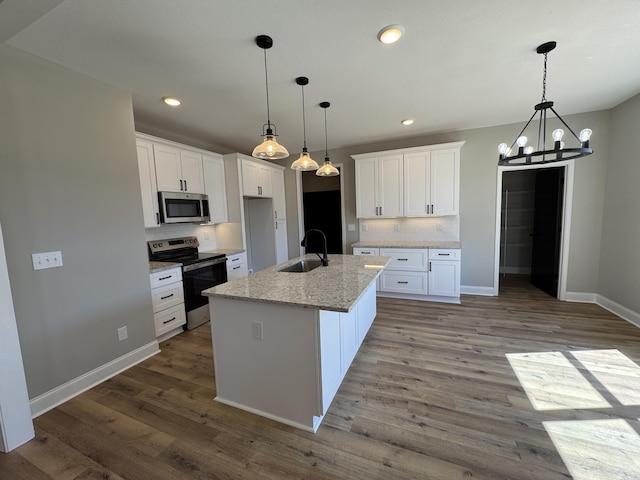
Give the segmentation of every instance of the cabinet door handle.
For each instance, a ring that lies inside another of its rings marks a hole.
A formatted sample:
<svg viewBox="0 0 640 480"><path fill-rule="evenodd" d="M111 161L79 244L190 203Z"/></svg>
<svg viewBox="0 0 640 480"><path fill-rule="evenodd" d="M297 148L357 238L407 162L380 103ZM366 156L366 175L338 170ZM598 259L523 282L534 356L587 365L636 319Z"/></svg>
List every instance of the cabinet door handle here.
<svg viewBox="0 0 640 480"><path fill-rule="evenodd" d="M399 281L396 283L403 284L408 284L408 281Z"/></svg>
<svg viewBox="0 0 640 480"><path fill-rule="evenodd" d="M277 215L277 211L274 211L274 215L276 219L278 218Z"/></svg>
<svg viewBox="0 0 640 480"><path fill-rule="evenodd" d="M172 276L167 276L165 277L161 277L157 280L159 281L166 280L172 278Z"/></svg>
<svg viewBox="0 0 640 480"><path fill-rule="evenodd" d="M184 182L184 190L187 191L188 189L187 185L187 181L185 179Z"/></svg>
<svg viewBox="0 0 640 480"><path fill-rule="evenodd" d="M181 179L179 180L180 184L180 191L181 191L185 190L183 188L183 180Z"/></svg>
<svg viewBox="0 0 640 480"><path fill-rule="evenodd" d="M231 269L234 270L241 268L241 266L236 266Z"/></svg>
<svg viewBox="0 0 640 480"><path fill-rule="evenodd" d="M434 207L432 203L431 206L431 214L434 214Z"/></svg>
<svg viewBox="0 0 640 480"><path fill-rule="evenodd" d="M429 272L433 271L432 270L432 265L430 261L429 263Z"/></svg>
<svg viewBox="0 0 640 480"><path fill-rule="evenodd" d="M275 228L277 231L278 227L278 222L275 222Z"/></svg>
<svg viewBox="0 0 640 480"><path fill-rule="evenodd" d="M361 251L361 254L366 255L371 255L371 252L369 251Z"/></svg>
<svg viewBox="0 0 640 480"><path fill-rule="evenodd" d="M408 258L399 258L396 260L401 261L408 261Z"/></svg>
<svg viewBox="0 0 640 480"><path fill-rule="evenodd" d="M438 253L439 256L450 256L450 254L448 253Z"/></svg>
<svg viewBox="0 0 640 480"><path fill-rule="evenodd" d="M430 214L430 205L426 205L426 213L429 214Z"/></svg>
<svg viewBox="0 0 640 480"><path fill-rule="evenodd" d="M156 220L157 224L160 224L159 215L159 213L154 214L156 215Z"/></svg>
<svg viewBox="0 0 640 480"><path fill-rule="evenodd" d="M167 324L177 319L175 318L177 317L174 317L168 320L164 321L163 320L163 324Z"/></svg>
<svg viewBox="0 0 640 480"><path fill-rule="evenodd" d="M173 292L172 294L165 296L161 297L161 301L162 300L173 297L174 296Z"/></svg>

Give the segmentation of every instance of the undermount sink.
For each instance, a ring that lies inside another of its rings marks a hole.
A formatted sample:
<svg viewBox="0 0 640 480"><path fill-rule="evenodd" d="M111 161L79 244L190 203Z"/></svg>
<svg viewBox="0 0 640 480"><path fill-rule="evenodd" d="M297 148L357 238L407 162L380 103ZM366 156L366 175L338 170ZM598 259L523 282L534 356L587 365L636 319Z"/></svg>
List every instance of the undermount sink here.
<svg viewBox="0 0 640 480"><path fill-rule="evenodd" d="M284 272L303 273L308 272L322 265L321 260L310 259L312 260L301 260L293 264L278 270L280 272Z"/></svg>

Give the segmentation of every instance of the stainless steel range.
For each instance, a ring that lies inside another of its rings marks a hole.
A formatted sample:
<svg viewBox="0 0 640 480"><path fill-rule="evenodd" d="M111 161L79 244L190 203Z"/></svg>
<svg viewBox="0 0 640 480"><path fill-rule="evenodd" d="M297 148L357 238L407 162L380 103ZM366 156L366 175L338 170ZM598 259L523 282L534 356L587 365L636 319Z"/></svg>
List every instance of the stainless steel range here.
<svg viewBox="0 0 640 480"><path fill-rule="evenodd" d="M183 285L187 320L186 329L190 330L210 320L208 301L207 297L202 296L201 292L206 289L227 282L226 258L225 254L203 253L198 252L199 243L196 236L191 236L161 240L148 241L149 260L155 261L174 262L182 264Z"/></svg>

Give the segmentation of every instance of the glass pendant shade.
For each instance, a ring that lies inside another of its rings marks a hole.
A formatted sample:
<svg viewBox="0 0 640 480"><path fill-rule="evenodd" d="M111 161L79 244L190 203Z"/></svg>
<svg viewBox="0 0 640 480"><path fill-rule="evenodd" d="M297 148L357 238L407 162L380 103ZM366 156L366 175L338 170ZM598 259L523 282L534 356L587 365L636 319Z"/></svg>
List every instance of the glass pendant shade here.
<svg viewBox="0 0 640 480"><path fill-rule="evenodd" d="M326 177L339 176L339 170L333 166L329 158L330 157L326 157L323 165L316 170L316 175L319 176Z"/></svg>
<svg viewBox="0 0 640 480"><path fill-rule="evenodd" d="M318 169L319 167L318 163L313 159L309 155L306 148L303 148L303 151L298 159L292 163L291 168L295 170L304 171L313 171Z"/></svg>
<svg viewBox="0 0 640 480"><path fill-rule="evenodd" d="M251 155L256 158L267 159L282 159L288 157L289 153L286 148L277 142L273 133L271 133L271 129L267 129L267 133L263 137L264 139L262 143L255 147Z"/></svg>

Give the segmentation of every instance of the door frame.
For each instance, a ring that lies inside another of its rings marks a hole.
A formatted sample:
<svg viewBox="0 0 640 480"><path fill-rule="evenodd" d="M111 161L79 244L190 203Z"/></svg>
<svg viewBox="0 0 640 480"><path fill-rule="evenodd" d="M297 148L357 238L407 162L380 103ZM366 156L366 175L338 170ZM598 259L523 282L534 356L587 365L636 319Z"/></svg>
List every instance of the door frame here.
<svg viewBox="0 0 640 480"><path fill-rule="evenodd" d="M558 299L566 302L566 294L569 253L574 177L575 169L575 160L567 160L569 161L554 162L538 165L498 166L497 173L494 250L494 280L493 295L499 296L499 279L501 227L502 187L502 179L504 171L529 170L533 170L565 166L565 181L563 195L562 224L558 289Z"/></svg>
<svg viewBox="0 0 640 480"><path fill-rule="evenodd" d="M296 180L298 231L299 239L303 238L305 233L304 228L303 194L302 187L302 171L296 171ZM346 242L345 219L344 190L344 170L342 162L334 165L334 167L339 168L340 172L339 178L340 182L341 217L342 246L343 255L346 250ZM303 247L298 242L300 255L301 256L305 254Z"/></svg>

